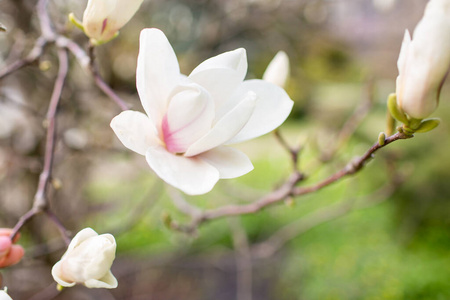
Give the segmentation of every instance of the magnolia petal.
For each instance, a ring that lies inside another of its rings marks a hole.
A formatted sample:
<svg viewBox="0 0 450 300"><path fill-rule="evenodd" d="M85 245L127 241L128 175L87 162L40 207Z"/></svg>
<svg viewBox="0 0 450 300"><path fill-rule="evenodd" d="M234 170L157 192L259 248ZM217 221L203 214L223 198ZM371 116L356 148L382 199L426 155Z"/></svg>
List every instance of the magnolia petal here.
<svg viewBox="0 0 450 300"><path fill-rule="evenodd" d="M239 87L243 80L241 74L237 71L233 69L229 68L211 68L200 71L190 75L189 79L205 88L208 91L215 103L216 109L220 107L233 94L235 90Z"/></svg>
<svg viewBox="0 0 450 300"><path fill-rule="evenodd" d="M200 154L198 157L207 162L214 167L219 171L219 175L221 179L231 178L235 178L243 175L253 170L253 166L250 160L247 155L240 151L230 147L221 146Z"/></svg>
<svg viewBox="0 0 450 300"><path fill-rule="evenodd" d="M240 93L248 93L248 91L256 92L257 98L257 102L254 110L249 120L240 132L233 138L226 143L228 144L237 143L257 137L272 131L283 123L291 112L293 106L293 102L285 91L281 88L273 84L260 80L250 80L243 83Z"/></svg>
<svg viewBox="0 0 450 300"><path fill-rule="evenodd" d="M207 91L197 84L188 85L177 87L171 100L166 114L163 119L162 126L162 132L166 148L173 153L183 153L193 143L209 131L215 116L214 107L214 103Z"/></svg>
<svg viewBox="0 0 450 300"><path fill-rule="evenodd" d="M0 259L9 252L12 244L11 238L10 240L9 236L0 236Z"/></svg>
<svg viewBox="0 0 450 300"><path fill-rule="evenodd" d="M162 117L166 112L169 96L175 86L177 86L181 79L179 67L177 59L172 47L163 32L158 29L152 28L141 30L140 39L140 46L137 64L136 79L136 83L141 102L147 114L155 124L161 124Z"/></svg>
<svg viewBox="0 0 450 300"><path fill-rule="evenodd" d="M108 271L106 275L99 279L90 279L85 282L84 283L85 286L89 288L103 288L112 289L117 287L118 286L118 282L116 278L114 276L111 271Z"/></svg>
<svg viewBox="0 0 450 300"><path fill-rule="evenodd" d="M281 87L284 87L288 78L290 72L289 59L288 55L283 51L279 51L272 60L269 64L263 76L263 80L270 82Z"/></svg>
<svg viewBox="0 0 450 300"><path fill-rule="evenodd" d="M135 111L128 110L121 113L112 119L110 126L125 147L142 155L145 155L147 149L150 147L161 143L158 138L156 129L154 125L151 121L145 114Z"/></svg>
<svg viewBox="0 0 450 300"><path fill-rule="evenodd" d="M247 72L247 59L245 49L241 48L232 51L226 52L206 60L194 69L189 76L189 79L201 85L212 95L217 107L231 96L233 92L237 89L244 79Z"/></svg>
<svg viewBox="0 0 450 300"><path fill-rule="evenodd" d="M240 48L232 51L225 52L214 57L208 59L203 62L194 69L189 76L190 77L195 75L201 72L213 69L230 69L236 71L239 76L243 81L247 72L247 60L246 51L244 48Z"/></svg>
<svg viewBox="0 0 450 300"><path fill-rule="evenodd" d="M400 52L399 57L397 63L397 65L399 72L403 72L402 71L405 65L408 51L411 41L411 39L410 34L408 30L406 30L404 36L402 43Z"/></svg>
<svg viewBox="0 0 450 300"><path fill-rule="evenodd" d="M149 165L155 172L155 173L167 183L177 188L190 195L198 195L207 193L212 189L219 179L219 171L208 163L199 158L193 157L191 158L173 154L169 152L164 148L159 146L160 147L155 147L149 148L146 154L146 158Z"/></svg>
<svg viewBox="0 0 450 300"><path fill-rule="evenodd" d="M246 124L249 120L255 108L256 96L253 92L248 92L240 103L237 105L219 120L208 133L190 146L184 154L186 156L193 156L209 150L225 143L234 137Z"/></svg>
<svg viewBox="0 0 450 300"><path fill-rule="evenodd" d="M22 246L18 245L10 245L8 253L3 255L0 259L0 264L1 268L7 267L16 264L21 260L24 255L24 250Z"/></svg>
<svg viewBox="0 0 450 300"><path fill-rule="evenodd" d="M76 282L68 282L62 279L62 272L61 268L62 262L60 261L53 266L51 272L52 276L56 282L60 285L64 287L70 287L75 286Z"/></svg>
<svg viewBox="0 0 450 300"><path fill-rule="evenodd" d="M98 236L97 232L96 232L91 228L86 228L77 233L71 241L66 252L66 253L71 251L81 243L86 240L92 237Z"/></svg>
<svg viewBox="0 0 450 300"><path fill-rule="evenodd" d="M126 0L128 1L119 0L116 5L110 16L110 20L115 24L111 24L111 26L114 26L117 30L124 26L133 16L139 8L143 1L144 0Z"/></svg>

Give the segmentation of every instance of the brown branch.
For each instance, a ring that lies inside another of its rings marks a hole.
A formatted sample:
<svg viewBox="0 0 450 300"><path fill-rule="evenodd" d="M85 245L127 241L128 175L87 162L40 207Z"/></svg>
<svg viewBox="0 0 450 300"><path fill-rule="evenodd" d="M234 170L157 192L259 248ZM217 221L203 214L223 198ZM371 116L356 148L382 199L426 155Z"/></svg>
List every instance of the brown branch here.
<svg viewBox="0 0 450 300"><path fill-rule="evenodd" d="M124 103L126 102L120 98L113 90L103 79L100 74L95 63L95 48L91 43L89 46L89 55L90 61L89 68L94 78L94 80L97 86L109 97L124 111L124 110L128 110L129 108L128 104Z"/></svg>
<svg viewBox="0 0 450 300"><path fill-rule="evenodd" d="M299 146L295 147L290 146L277 128L274 132L275 137L282 147L287 151L291 158L293 170L296 172L299 171L298 167L299 157L302 149L303 148ZM304 176L302 176L302 179L304 179Z"/></svg>
<svg viewBox="0 0 450 300"><path fill-rule="evenodd" d="M48 40L41 36L42 37L38 38L33 48L30 52L25 58L18 60L15 61L0 71L0 79L4 79L3 78L20 69L37 61L42 55L44 51L45 47L48 43Z"/></svg>
<svg viewBox="0 0 450 300"><path fill-rule="evenodd" d="M0 79L1 79L20 69L37 61L42 55L47 44L55 40L56 35L51 26L50 19L46 10L46 7L48 3L48 0L39 0L36 6L40 27L42 32L41 36L37 39L35 44L33 48L30 52L25 58L15 61L11 64L4 68L0 73Z"/></svg>
<svg viewBox="0 0 450 300"><path fill-rule="evenodd" d="M57 108L61 98L62 91L68 70L68 57L65 49L58 49L59 69L50 101L49 107L47 113L46 124L47 130L45 151L44 160L44 166L39 178L37 190L34 199L32 209L25 214L19 221L14 228L11 238L13 239L24 225L35 215L41 212L48 210L47 188L51 175L54 155L56 126L56 116Z"/></svg>
<svg viewBox="0 0 450 300"><path fill-rule="evenodd" d="M414 137L403 133L397 133L385 139L385 143L381 145L377 142L362 156L352 161L339 171L322 181L314 185L307 187L296 187L302 176L297 172L293 172L286 182L280 187L271 193L250 204L242 205L229 205L210 210L207 210L198 215L191 215L192 219L191 223L184 225L176 224L173 228L180 231L190 233L195 232L196 228L201 224L208 221L225 217L243 215L257 212L269 206L283 201L292 196L299 196L311 193L321 189L327 186L361 170L365 165L369 161L374 157L374 153L380 149L398 140L411 138Z"/></svg>
<svg viewBox="0 0 450 300"><path fill-rule="evenodd" d="M298 196L311 193L323 188L337 181L346 176L351 175L361 170L374 156L375 152L393 142L403 139L408 139L414 137L399 132L385 139L385 143L381 145L377 142L362 156L358 158L353 160L342 169L336 173L324 180L315 185L308 187L298 187L293 189L292 193L294 196Z"/></svg>

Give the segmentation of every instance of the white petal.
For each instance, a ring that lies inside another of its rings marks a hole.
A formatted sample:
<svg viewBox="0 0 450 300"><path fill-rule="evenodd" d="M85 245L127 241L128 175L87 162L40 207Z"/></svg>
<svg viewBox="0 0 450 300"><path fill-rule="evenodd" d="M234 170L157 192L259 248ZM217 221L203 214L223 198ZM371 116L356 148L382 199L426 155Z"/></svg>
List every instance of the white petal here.
<svg viewBox="0 0 450 300"><path fill-rule="evenodd" d="M111 21L113 21L115 26L117 30L124 26L134 15L139 8L143 1L144 0L117 0L117 3L114 10L112 12L110 16Z"/></svg>
<svg viewBox="0 0 450 300"><path fill-rule="evenodd" d="M216 56L208 59L203 62L194 69L189 76L192 76L198 73L209 70L214 69L228 69L235 70L239 75L242 81L245 77L247 70L247 62L246 49L240 48L235 50L226 52Z"/></svg>
<svg viewBox="0 0 450 300"><path fill-rule="evenodd" d="M196 157L190 158L172 154L162 147L152 147L147 151L146 158L149 165L155 171L157 175L167 183L181 190L187 194L196 195L205 194L211 190L219 179L219 174L218 170L206 162Z"/></svg>
<svg viewBox="0 0 450 300"><path fill-rule="evenodd" d="M249 120L255 108L256 96L253 92L248 92L239 103L219 120L207 134L189 147L185 153L185 156L194 156L200 153L207 151L225 143L234 137L246 124Z"/></svg>
<svg viewBox="0 0 450 300"><path fill-rule="evenodd" d="M233 178L241 176L253 170L253 166L249 158L242 152L233 148L229 147L221 146L200 154L197 156L210 164L214 167L218 169L220 178L224 179L229 178Z"/></svg>
<svg viewBox="0 0 450 300"><path fill-rule="evenodd" d="M115 288L118 286L118 282L116 278L114 276L111 271L108 271L105 276L97 280L98 279L90 279L85 282L84 283L85 286L89 288L105 288L110 289Z"/></svg>
<svg viewBox="0 0 450 300"><path fill-rule="evenodd" d="M150 147L161 143L158 138L156 129L152 122L145 114L139 112L128 110L130 111L125 111L113 118L110 125L113 130L119 139L127 148L140 154L145 155L147 149Z"/></svg>
<svg viewBox="0 0 450 300"><path fill-rule="evenodd" d="M68 282L64 280L62 275L61 266L62 262L60 261L58 261L52 268L51 272L52 276L57 283L64 287L71 287L75 285L77 283L75 282Z"/></svg>
<svg viewBox="0 0 450 300"><path fill-rule="evenodd" d="M241 93L246 93L250 91L257 93L257 102L252 115L244 127L234 138L227 142L227 144L237 143L257 137L272 131L283 123L291 112L294 103L283 89L273 84L260 80L251 80L243 82Z"/></svg>
<svg viewBox="0 0 450 300"><path fill-rule="evenodd" d="M88 239L99 235L91 228L87 227L89 228L85 228L77 233L71 241L66 252L67 253L71 252L72 250L84 241Z"/></svg>
<svg viewBox="0 0 450 300"><path fill-rule="evenodd" d="M162 118L166 111L169 95L175 86L180 82L181 78L177 59L172 47L163 32L158 29L152 28L142 30L140 36L140 46L137 64L136 79L137 89L143 106L147 114L155 124L161 124Z"/></svg>
<svg viewBox="0 0 450 300"><path fill-rule="evenodd" d="M406 59L409 47L411 42L411 38L408 30L406 30L404 36L399 56L397 63L397 65L399 72L403 72L404 66L405 68Z"/></svg>
<svg viewBox="0 0 450 300"><path fill-rule="evenodd" d="M279 51L272 60L269 64L263 76L263 80L270 82L281 87L284 87L288 78L290 70L289 63L289 58L284 51Z"/></svg>
<svg viewBox="0 0 450 300"><path fill-rule="evenodd" d="M175 89L174 96L171 98L167 113L163 119L162 126L162 132L167 149L173 153L183 153L190 145L208 132L212 126L215 114L214 109L214 103L207 91L200 86L194 83L189 85L180 86Z"/></svg>
<svg viewBox="0 0 450 300"><path fill-rule="evenodd" d="M190 79L204 87L211 95L216 103L216 107L219 107L221 103L224 103L240 85L244 79L247 71L247 61L245 49L241 48L233 51L227 52L207 60L202 63L196 68L192 72L189 76Z"/></svg>

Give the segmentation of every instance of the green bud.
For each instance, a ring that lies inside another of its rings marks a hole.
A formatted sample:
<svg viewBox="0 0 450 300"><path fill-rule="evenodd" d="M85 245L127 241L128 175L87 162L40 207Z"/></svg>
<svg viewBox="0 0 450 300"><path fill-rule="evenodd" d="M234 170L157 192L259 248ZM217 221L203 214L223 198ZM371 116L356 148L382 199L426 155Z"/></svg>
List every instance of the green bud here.
<svg viewBox="0 0 450 300"><path fill-rule="evenodd" d="M401 122L405 124L409 124L409 121L406 115L399 109L397 105L397 100L396 95L397 94L393 93L388 96L387 106L390 113L394 118Z"/></svg>
<svg viewBox="0 0 450 300"><path fill-rule="evenodd" d="M62 285L58 284L57 285L56 289L61 292L64 288Z"/></svg>
<svg viewBox="0 0 450 300"><path fill-rule="evenodd" d="M379 136L378 137L378 142L380 146L383 146L385 144L386 134L384 132L380 132Z"/></svg>
<svg viewBox="0 0 450 300"><path fill-rule="evenodd" d="M437 127L440 123L440 119L436 118L431 118L433 119L427 119L423 120L415 131L415 132L420 133L422 133L430 131Z"/></svg>

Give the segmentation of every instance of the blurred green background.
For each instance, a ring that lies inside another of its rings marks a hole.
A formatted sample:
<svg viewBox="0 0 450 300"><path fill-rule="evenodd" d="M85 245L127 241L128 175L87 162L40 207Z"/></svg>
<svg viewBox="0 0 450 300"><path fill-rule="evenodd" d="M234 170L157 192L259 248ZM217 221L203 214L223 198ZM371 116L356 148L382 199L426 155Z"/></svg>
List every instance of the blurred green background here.
<svg viewBox="0 0 450 300"><path fill-rule="evenodd" d="M387 146L359 173L315 193L273 206L251 215L217 220L202 225L194 237L168 229L162 222L164 214L182 224L190 220L175 207L165 184L149 170L144 158L123 148L109 128L109 122L118 112L117 107L92 84L92 79L73 61L58 117L58 143L55 155L54 179L63 184L62 188L51 192L51 206L67 228L74 233L88 225L100 233L112 232L119 246L112 270L120 282L116 290L92 290L79 286L57 293L49 271L65 249L55 227L43 216L38 216L23 229L21 242L28 252L20 264L2 271L3 281L14 299L83 299L218 300L365 299L450 299L450 170L450 109L448 83L444 87L440 106L434 115L443 119L437 130ZM249 62L248 78L260 78L277 50L286 50L291 60L291 77L286 89L295 103L293 113L279 131L289 144L303 146L298 166L307 177L299 185L309 186L341 169L353 158L364 153L377 139L378 133L385 130L386 96L395 90L396 63L404 29L412 30L423 14L426 0L245 0L155 0L144 2L138 13L113 41L97 49L101 72L111 86L136 110L142 110L135 88L135 73L139 31L146 27L157 27L164 31L173 45L184 73L188 73L203 60L217 54L240 47L246 48ZM38 66L31 66L0 82L0 226L12 227L31 204L42 162L44 130L41 125L56 71L54 52L48 51L42 59L52 67L43 73ZM290 157L270 134L238 146L251 158L256 169L241 178L221 181L212 192L204 196L186 197L187 201L202 208L214 208L228 204L249 203L268 193L285 180L291 171ZM0 4L0 20L10 31L0 35L0 49L2 66L29 50L38 34L33 0L2 0ZM86 38L65 19L70 11L81 18L86 1L55 1L48 7L58 30L85 46ZM278 247L274 248L273 237L287 225L296 234ZM342 128L350 128L349 134L342 134ZM359 107L359 121L353 112Z"/></svg>

